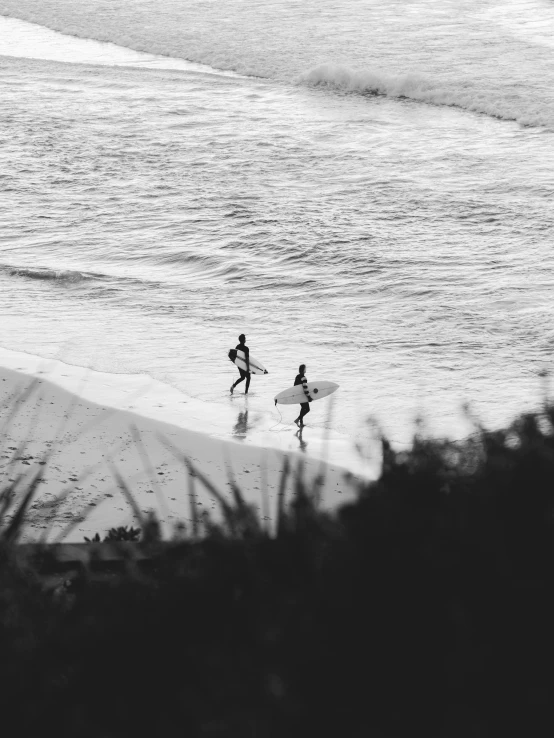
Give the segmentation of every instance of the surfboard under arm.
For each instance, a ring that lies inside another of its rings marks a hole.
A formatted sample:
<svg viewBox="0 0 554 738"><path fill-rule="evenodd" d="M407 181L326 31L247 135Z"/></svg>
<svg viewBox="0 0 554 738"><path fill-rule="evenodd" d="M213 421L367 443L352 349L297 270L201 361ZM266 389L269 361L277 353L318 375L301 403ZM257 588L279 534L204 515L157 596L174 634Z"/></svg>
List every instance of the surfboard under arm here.
<svg viewBox="0 0 554 738"><path fill-rule="evenodd" d="M302 385L295 385L277 394L274 399L275 403L284 404L301 404L309 402L308 398L305 393ZM337 390L339 385L333 382L324 380L320 381L308 382L307 386L310 396L313 401L323 398L331 394Z"/></svg>
<svg viewBox="0 0 554 738"><path fill-rule="evenodd" d="M245 355L243 351L235 349L231 349L228 353L229 358L236 366L245 371L249 371L253 374L268 374L267 370L262 363L250 354L248 364L247 364Z"/></svg>

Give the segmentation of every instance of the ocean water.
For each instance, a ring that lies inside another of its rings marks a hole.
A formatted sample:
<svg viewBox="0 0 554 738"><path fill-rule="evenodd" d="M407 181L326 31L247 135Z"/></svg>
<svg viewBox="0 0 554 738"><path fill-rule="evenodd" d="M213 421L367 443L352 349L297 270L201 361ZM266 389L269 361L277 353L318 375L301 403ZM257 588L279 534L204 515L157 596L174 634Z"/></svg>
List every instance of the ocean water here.
<svg viewBox="0 0 554 738"><path fill-rule="evenodd" d="M465 401L491 427L540 402L539 371L552 367L554 288L554 5L546 0L375 1L285 0L261 4L248 0L117 0L76 3L71 0L0 0L0 14L39 24L31 26L0 18L0 346L117 374L146 374L202 404L217 436L298 449L290 424L295 409L274 409L273 395L290 385L302 361L310 378L339 382L331 416L326 399L312 405L301 449L314 453L324 432L342 449L365 438L367 417L375 417L395 441L405 442L412 432L414 416L424 413L433 432L459 438L469 429L460 407ZM252 379L250 398L228 393L237 373L225 355L241 333L271 373Z"/></svg>

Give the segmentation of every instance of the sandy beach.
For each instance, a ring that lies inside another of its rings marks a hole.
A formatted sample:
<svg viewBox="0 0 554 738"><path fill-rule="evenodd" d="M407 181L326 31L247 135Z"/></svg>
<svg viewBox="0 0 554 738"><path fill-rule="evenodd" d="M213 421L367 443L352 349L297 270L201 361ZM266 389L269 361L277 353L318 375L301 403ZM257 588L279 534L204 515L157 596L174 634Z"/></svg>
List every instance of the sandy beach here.
<svg viewBox="0 0 554 738"><path fill-rule="evenodd" d="M177 416L187 414L187 401L176 409L177 397L162 397L144 376L133 377L103 374L15 352L2 351L0 372L1 432L0 489L24 473L29 480L42 471L39 490L28 512L23 539L76 542L121 525L141 525L115 478L118 472L131 490L142 515L154 510L162 523L164 535L169 536L180 521L189 524L192 519L189 478L183 458L187 458L228 500L230 474L234 476L247 501L257 507L261 516L271 527L285 456L285 452L220 439L179 426ZM353 495L349 472L344 468L325 464L317 459L290 452L289 458L293 467L302 466L304 478L311 483L323 470L322 505L331 509ZM194 501L198 512L206 510L217 517L218 505L212 495L197 478L194 484ZM287 481L287 498L292 495L293 481ZM52 505L61 496L65 498L61 504ZM199 408L192 407L190 413L200 412Z"/></svg>

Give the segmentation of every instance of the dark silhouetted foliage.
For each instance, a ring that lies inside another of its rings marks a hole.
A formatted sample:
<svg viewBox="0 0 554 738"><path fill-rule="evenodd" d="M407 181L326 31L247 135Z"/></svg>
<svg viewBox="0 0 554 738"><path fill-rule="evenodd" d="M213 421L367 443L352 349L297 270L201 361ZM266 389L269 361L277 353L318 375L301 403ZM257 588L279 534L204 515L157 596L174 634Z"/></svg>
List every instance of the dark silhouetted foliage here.
<svg viewBox="0 0 554 738"><path fill-rule="evenodd" d="M118 526L120 527L110 529L103 539L100 536L97 532L91 539L85 536L85 542L95 543L100 542L102 539L104 542L121 541L138 541L140 538L141 532L140 528L136 528L124 526Z"/></svg>
<svg viewBox="0 0 554 738"><path fill-rule="evenodd" d="M553 735L554 723L551 701L554 690L554 412L551 408L539 416L526 415L502 432L479 431L461 444L416 437L411 451L399 453L382 439L383 467L379 479L359 487L357 499L331 515L320 510L311 491L298 481L293 502L280 505L278 530L271 537L235 488L232 501L221 499L224 523L194 519L194 536L157 551L147 566L132 565L102 580L84 569L70 591L49 595L36 571L16 567L12 538L2 543L0 573L0 686L3 724L17 726L18 734L32 736L54 731L59 736L92 738L139 735L283 738L327 735L384 738L451 738ZM189 473L201 476L188 462Z"/></svg>

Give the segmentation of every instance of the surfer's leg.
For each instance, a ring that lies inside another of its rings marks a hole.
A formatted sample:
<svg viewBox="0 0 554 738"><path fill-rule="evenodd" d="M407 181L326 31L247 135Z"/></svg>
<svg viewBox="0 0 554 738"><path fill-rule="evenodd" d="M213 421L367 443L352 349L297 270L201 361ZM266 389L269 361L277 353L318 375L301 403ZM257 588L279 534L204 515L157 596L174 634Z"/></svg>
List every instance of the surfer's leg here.
<svg viewBox="0 0 554 738"><path fill-rule="evenodd" d="M247 372L246 381L245 394L247 394L249 389L251 378L251 374Z"/></svg>
<svg viewBox="0 0 554 738"><path fill-rule="evenodd" d="M240 383L246 378L246 372L245 372L241 369L239 369L240 375L239 379L236 380L233 386L235 387Z"/></svg>
<svg viewBox="0 0 554 738"><path fill-rule="evenodd" d="M231 394L232 394L235 387L246 378L248 377L247 372L239 368L240 378L234 382L234 383L231 387Z"/></svg>
<svg viewBox="0 0 554 738"><path fill-rule="evenodd" d="M301 411L298 419L300 422L300 426L304 425L303 420L304 416L308 414L310 412L310 408L309 403L302 403L301 406Z"/></svg>

